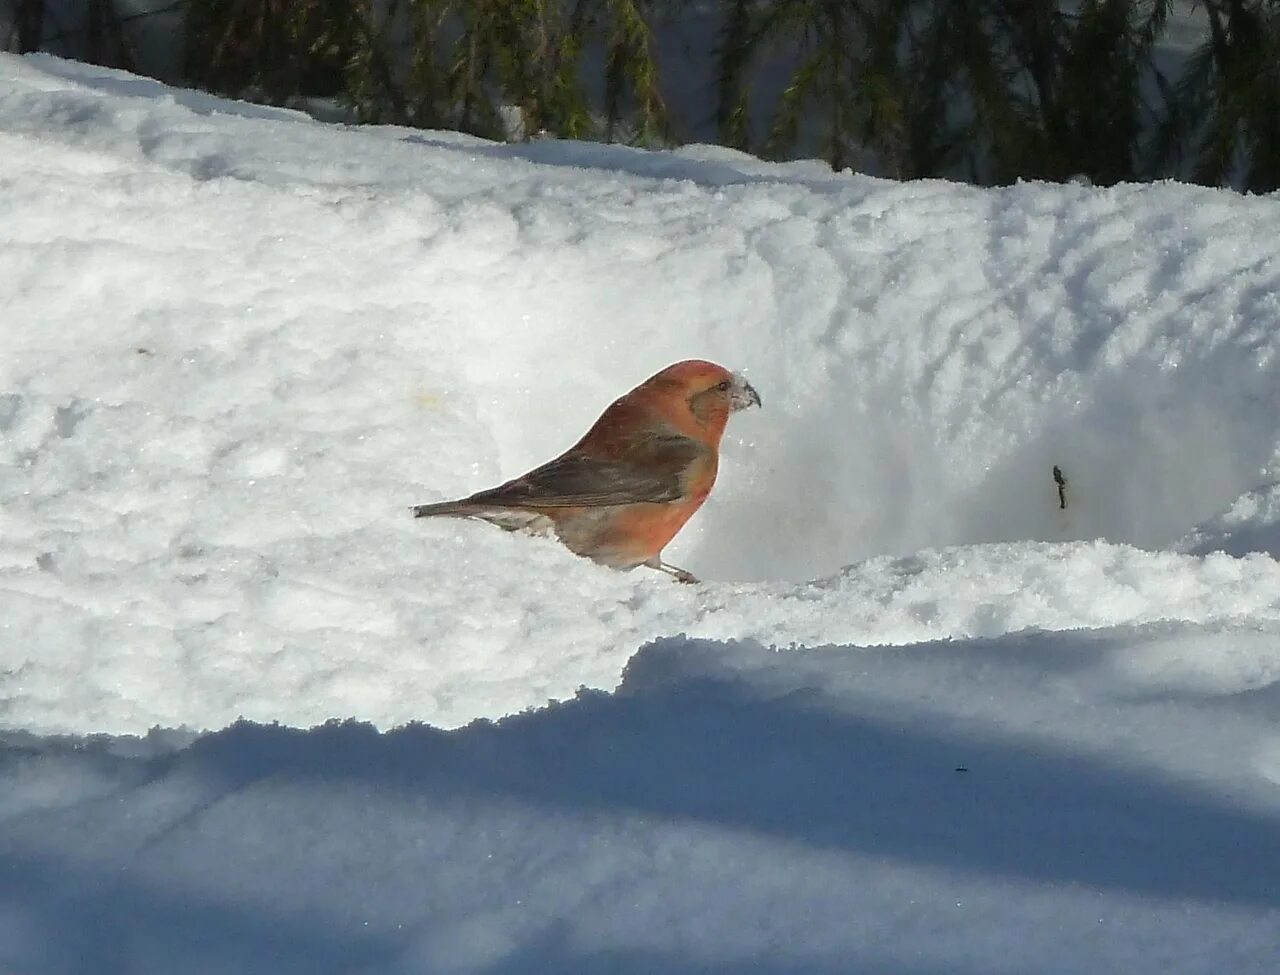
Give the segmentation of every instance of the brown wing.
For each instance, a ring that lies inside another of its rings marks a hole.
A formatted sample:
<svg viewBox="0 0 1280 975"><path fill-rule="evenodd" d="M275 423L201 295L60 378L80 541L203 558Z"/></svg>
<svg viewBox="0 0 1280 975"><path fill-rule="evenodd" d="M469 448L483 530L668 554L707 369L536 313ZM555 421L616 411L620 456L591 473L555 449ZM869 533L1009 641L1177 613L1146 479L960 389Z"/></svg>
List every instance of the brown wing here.
<svg viewBox="0 0 1280 975"><path fill-rule="evenodd" d="M548 508L578 506L614 506L642 502L664 503L679 499L684 493L685 474L691 465L709 449L696 440L681 436L658 436L630 446L622 458L600 459L573 452L561 456L501 486L465 498L465 504Z"/></svg>

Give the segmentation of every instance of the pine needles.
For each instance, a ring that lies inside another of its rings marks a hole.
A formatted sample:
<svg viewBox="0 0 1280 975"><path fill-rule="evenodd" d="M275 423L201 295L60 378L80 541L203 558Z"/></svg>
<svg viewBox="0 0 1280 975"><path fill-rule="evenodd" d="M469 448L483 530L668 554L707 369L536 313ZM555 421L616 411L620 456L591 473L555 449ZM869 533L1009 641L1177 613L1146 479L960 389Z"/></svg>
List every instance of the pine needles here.
<svg viewBox="0 0 1280 975"><path fill-rule="evenodd" d="M705 122L701 137L777 159L819 153L836 170L850 166L901 178L943 176L997 184L1020 178L1077 179L1103 184L1171 175L1262 192L1280 188L1280 0L1149 0L517 0L173 0L183 23L182 82L224 94L286 105L329 99L355 121L457 129L496 139L571 138L670 146ZM135 56L127 27L146 13L121 14L122 0L89 0L82 47L90 60L133 69ZM695 23L704 48L688 54L706 63L707 92L669 92L659 53L661 30L681 22ZM43 0L15 0L9 47L28 50L69 35L70 29L50 31L53 8ZM1177 60L1176 76L1161 69L1172 57L1162 48L1173 12L1185 19L1188 11L1204 20L1204 42ZM708 119L674 117L671 103L710 105Z"/></svg>

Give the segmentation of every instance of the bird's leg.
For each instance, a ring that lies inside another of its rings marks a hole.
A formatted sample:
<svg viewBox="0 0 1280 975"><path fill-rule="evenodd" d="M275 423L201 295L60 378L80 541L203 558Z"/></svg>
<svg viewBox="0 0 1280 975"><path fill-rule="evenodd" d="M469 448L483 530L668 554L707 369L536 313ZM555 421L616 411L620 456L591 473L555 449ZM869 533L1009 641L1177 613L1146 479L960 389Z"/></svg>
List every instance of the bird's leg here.
<svg viewBox="0 0 1280 975"><path fill-rule="evenodd" d="M698 583L699 581L692 573L664 562L660 558L656 557L644 563L646 566L671 575L680 583L689 584Z"/></svg>

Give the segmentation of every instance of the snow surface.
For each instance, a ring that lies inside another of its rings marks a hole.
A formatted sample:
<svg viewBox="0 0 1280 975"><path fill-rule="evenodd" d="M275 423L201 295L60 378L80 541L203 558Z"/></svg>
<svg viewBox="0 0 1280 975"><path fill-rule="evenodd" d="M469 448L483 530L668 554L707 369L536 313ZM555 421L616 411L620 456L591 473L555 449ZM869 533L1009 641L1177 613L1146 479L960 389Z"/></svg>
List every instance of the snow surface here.
<svg viewBox="0 0 1280 975"><path fill-rule="evenodd" d="M773 165L705 145L664 154L573 143L490 144L457 134L335 126L46 57L0 57L0 764L0 972L935 972L1275 972L1280 938L1280 200L1180 185L972 187L835 175L816 164ZM766 407L733 418L716 491L666 555L708 581L687 588L653 572L618 573L480 523L413 521L408 506L467 493L523 471L569 445L611 399L668 362L697 355L746 371ZM1050 472L1066 474L1065 510Z"/></svg>

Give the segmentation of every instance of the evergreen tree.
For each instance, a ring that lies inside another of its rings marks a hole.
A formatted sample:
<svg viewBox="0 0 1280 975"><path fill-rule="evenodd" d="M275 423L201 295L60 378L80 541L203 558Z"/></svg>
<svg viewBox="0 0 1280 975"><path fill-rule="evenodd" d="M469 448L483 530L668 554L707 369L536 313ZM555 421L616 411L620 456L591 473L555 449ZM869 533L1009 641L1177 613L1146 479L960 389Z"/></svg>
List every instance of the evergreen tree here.
<svg viewBox="0 0 1280 975"><path fill-rule="evenodd" d="M88 0L86 39L86 58L91 63L120 68L129 71L136 71L136 61L132 46L125 32L118 12L112 0Z"/></svg>
<svg viewBox="0 0 1280 975"><path fill-rule="evenodd" d="M1003 183L1019 176L1060 180L1080 174L1099 184L1134 178L1140 170L1140 137L1151 111L1143 99L1142 82L1151 75L1151 51L1166 22L1170 0L1084 0L1070 7L1050 0L935 0L920 19L911 44L910 171L923 176L932 165L954 165L963 156L971 179Z"/></svg>
<svg viewBox="0 0 1280 975"><path fill-rule="evenodd" d="M1029 125L1028 114L1015 92L1019 72L1005 44L1001 45L995 8L989 0L934 0L919 8L908 21L908 41L905 59L906 90L909 96L903 175L913 177L961 175L978 182L991 182L1002 167L1002 161L1024 142Z"/></svg>
<svg viewBox="0 0 1280 975"><path fill-rule="evenodd" d="M1200 0L1209 24L1209 37L1192 55L1173 93L1173 108L1160 136L1160 161L1167 167L1177 167L1185 151L1190 157L1192 179L1209 184L1237 183L1249 191L1266 192L1280 188L1280 3L1275 0Z"/></svg>
<svg viewBox="0 0 1280 975"><path fill-rule="evenodd" d="M842 170L865 148L877 150L892 170L898 168L905 128L904 89L897 52L903 16L910 6L903 0L774 0L762 10L754 30L748 32L745 56L726 47L720 56L725 90L741 89L739 64L730 59L731 71L724 71L727 57L745 62L763 45L786 45L797 54L797 66L776 104L765 149L774 158L787 155L809 128L833 169ZM734 110L721 98L729 118ZM744 36L739 26L734 35Z"/></svg>
<svg viewBox="0 0 1280 975"><path fill-rule="evenodd" d="M724 25L714 52L717 83L716 127L718 140L721 144L745 151L750 150L751 140L750 113L747 94L748 76L754 45L754 26L759 4L754 0L725 0L727 8Z"/></svg>
<svg viewBox="0 0 1280 975"><path fill-rule="evenodd" d="M362 3L351 0L188 0L184 21L184 77L204 89L235 96L254 94L268 102L280 104L297 95L332 95L344 90L348 64L356 54L361 28Z"/></svg>
<svg viewBox="0 0 1280 975"><path fill-rule="evenodd" d="M17 53L22 54L40 50L43 41L45 30L46 4L44 0L17 0L13 15L14 23L13 31Z"/></svg>
<svg viewBox="0 0 1280 975"><path fill-rule="evenodd" d="M1280 185L1280 0L1200 0L1210 33L1175 86L1156 71L1152 57L1174 0L720 0L723 21L715 45L717 135L723 143L784 158L816 147L835 169L865 163L899 177L949 176L996 183L1024 177L1060 180L1082 175L1103 184L1154 173L1147 156L1165 172L1185 169L1204 182L1238 182L1254 190ZM459 129L494 138L553 136L664 144L672 135L653 45L653 21L662 3L669 16L687 15L687 7L669 0L185 0L186 76L195 84L218 92L279 102L300 95L334 95L349 100L357 119ZM105 62L127 63L129 53L112 0L90 0L89 54ZM752 119L751 105L762 98L760 68L770 56L794 67L766 118ZM21 44L39 36L42 0L15 0ZM1155 89L1165 97L1163 123L1143 97ZM763 145L757 144L752 122L766 123Z"/></svg>

